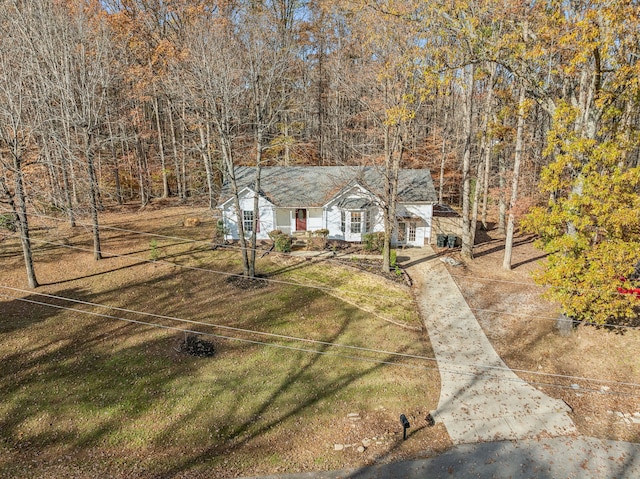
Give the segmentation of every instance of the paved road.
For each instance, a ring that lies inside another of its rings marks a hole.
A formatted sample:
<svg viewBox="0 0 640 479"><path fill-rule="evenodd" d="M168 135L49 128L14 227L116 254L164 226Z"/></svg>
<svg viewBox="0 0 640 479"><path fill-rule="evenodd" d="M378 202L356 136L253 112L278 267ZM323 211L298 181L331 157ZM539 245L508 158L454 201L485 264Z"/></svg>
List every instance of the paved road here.
<svg viewBox="0 0 640 479"><path fill-rule="evenodd" d="M379 465L349 470L268 476L261 479L384 479L388 478L403 479L476 478L481 479L499 478L522 479L550 479L565 478L570 479L640 478L640 444L635 444L582 437L558 437L538 440L508 441L457 445L439 457Z"/></svg>
<svg viewBox="0 0 640 479"><path fill-rule="evenodd" d="M443 422L452 440L456 444L513 439L518 439L575 434L577 430L568 414L570 408L562 401L548 396L522 380L508 368L493 348L458 288L439 257L428 247L410 250L412 265L409 270L419 292L419 302L438 364L441 378L441 391L438 409L431 414L437 422Z"/></svg>

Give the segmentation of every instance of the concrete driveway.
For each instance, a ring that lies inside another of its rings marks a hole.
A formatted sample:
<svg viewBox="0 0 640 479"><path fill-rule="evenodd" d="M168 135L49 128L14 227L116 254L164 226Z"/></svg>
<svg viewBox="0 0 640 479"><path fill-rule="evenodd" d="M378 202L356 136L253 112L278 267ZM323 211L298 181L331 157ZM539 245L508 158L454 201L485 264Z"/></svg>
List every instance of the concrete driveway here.
<svg viewBox="0 0 640 479"><path fill-rule="evenodd" d="M419 304L438 364L441 377L441 392L438 407L432 414L435 421L444 423L452 440L456 444L555 436L576 434L576 429L569 415L570 409L563 401L549 397L520 378L508 368L493 348L442 261L429 245L421 249L407 250L411 256L409 272L417 288Z"/></svg>

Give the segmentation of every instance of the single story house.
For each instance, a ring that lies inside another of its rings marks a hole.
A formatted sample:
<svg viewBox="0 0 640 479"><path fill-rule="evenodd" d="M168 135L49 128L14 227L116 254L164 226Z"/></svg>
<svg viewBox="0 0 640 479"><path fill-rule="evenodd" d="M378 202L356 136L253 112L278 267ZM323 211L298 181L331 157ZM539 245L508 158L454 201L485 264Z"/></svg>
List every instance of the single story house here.
<svg viewBox="0 0 640 479"><path fill-rule="evenodd" d="M375 167L326 167L296 166L292 167L265 167L261 169L257 235L257 239L269 239L269 232L276 230L292 235L324 229L329 231L328 239L360 243L366 233L384 231L383 213L381 208L384 184L382 169ZM433 209L437 199L429 169L402 169L399 173L396 219L396 231L393 238L394 245L421 246L430 241ZM255 167L237 167L236 172L236 181L239 193L241 213L245 235L252 231ZM238 240L238 217L230 184L223 185L218 203L225 229L225 239Z"/></svg>

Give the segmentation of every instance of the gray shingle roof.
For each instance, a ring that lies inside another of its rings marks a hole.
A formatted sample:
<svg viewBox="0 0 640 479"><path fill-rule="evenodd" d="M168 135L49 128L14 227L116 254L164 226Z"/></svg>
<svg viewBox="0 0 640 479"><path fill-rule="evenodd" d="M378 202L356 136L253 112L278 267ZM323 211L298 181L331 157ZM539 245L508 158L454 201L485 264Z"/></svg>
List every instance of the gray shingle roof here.
<svg viewBox="0 0 640 479"><path fill-rule="evenodd" d="M266 167L261 169L261 194L276 206L285 207L318 207L324 205L350 184L358 183L373 193L381 197L384 184L382 168L373 167L328 167L297 166L293 167ZM415 202L437 202L437 197L429 170L425 169L403 169L399 172L398 191L398 198L400 202L410 203ZM252 188L254 183L255 167L236 167L236 179L239 190L245 187ZM219 200L219 205L232 197L230 184L224 183Z"/></svg>

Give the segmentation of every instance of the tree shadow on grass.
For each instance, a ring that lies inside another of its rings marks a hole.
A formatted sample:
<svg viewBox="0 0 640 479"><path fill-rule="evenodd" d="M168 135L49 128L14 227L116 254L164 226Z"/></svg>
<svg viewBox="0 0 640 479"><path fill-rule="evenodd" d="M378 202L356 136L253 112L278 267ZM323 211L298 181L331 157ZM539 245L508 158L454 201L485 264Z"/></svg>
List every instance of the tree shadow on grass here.
<svg viewBox="0 0 640 479"><path fill-rule="evenodd" d="M149 264L155 262L150 259L137 258L132 255L139 253L144 253L149 254L150 250L146 249L135 252L130 252L122 254L112 254L105 252L100 264L106 264L110 258L119 258L121 257L137 261L126 265L102 271L57 281L46 283L42 283L41 286L49 286L58 285L75 281L92 278ZM193 250L165 255L154 263L166 266L173 266L182 267L183 265L169 261L167 259L175 259L186 256L189 257L196 253L204 252L206 250L203 249L199 250ZM60 261L59 257L56 261ZM168 246L174 246L174 244Z"/></svg>
<svg viewBox="0 0 640 479"><path fill-rule="evenodd" d="M526 260L516 263L512 265L512 269L517 269L517 268L526 264L533 263L548 257L550 255L548 254L543 254L538 256L530 258Z"/></svg>
<svg viewBox="0 0 640 479"><path fill-rule="evenodd" d="M494 247L475 253L474 252L474 257L480 257L503 250L505 246L504 240L494 240L487 243L493 243L495 242L499 244ZM522 236L512 243L514 248L521 245L533 243L537 237L534 235L525 235L527 236ZM487 244L486 242L482 244Z"/></svg>
<svg viewBox="0 0 640 479"><path fill-rule="evenodd" d="M176 379L189 375L194 365L187 361L175 361L174 355L167 354L173 339L162 333L148 336L149 330L140 326L78 317L62 322L66 327L39 324L24 337L4 334L0 337L3 352L0 364L0 395L3 399L3 407L0 416L0 441L11 453L0 467L0 476L3 469L13 471L18 475L26 474L25 465L35 462L44 465L64 450L71 454L104 444L117 444L128 427L154 410ZM45 306L33 307L39 310L35 317L40 321L54 317L56 309L52 308L53 313L44 313ZM77 290L72 293L77 297L84 297ZM36 326L32 319L29 325ZM88 294L84 299L92 300Z"/></svg>
<svg viewBox="0 0 640 479"><path fill-rule="evenodd" d="M19 292L15 292L7 288L0 287L0 333L10 333L18 329L27 328L46 320L58 314L60 307L69 306L69 302L62 299L52 298L48 298L40 294L31 294L21 297ZM67 297L82 297L82 291L77 288L67 290L63 290L60 294Z"/></svg>
<svg viewBox="0 0 640 479"><path fill-rule="evenodd" d="M431 255L413 256L409 258L411 261L407 263L403 262L407 260L402 261L398 260L402 267L406 269L435 259L445 255L448 252L445 250L443 250Z"/></svg>
<svg viewBox="0 0 640 479"><path fill-rule="evenodd" d="M4 403L0 418L1 443L12 452L6 467L17 470L34 460L42 467L60 450L89 454L114 446L134 449L149 470L145 474L149 476L156 470L166 477L211 464L212 457L245 451L251 443L282 423L291 424L308 409L380 368L382 364L366 364L359 368L332 369L325 377L326 366L318 364L330 345L293 345L318 349L315 354L292 350L281 364L268 364L277 380L264 386L256 386L260 373L237 376L215 371L215 359L195 359L177 355L172 349L175 338L165 333L150 334L151 326L124 324L111 319L73 313L57 325L51 321L61 306L135 318L122 311L97 310L91 305L79 305L64 299L48 298L52 306L34 305L29 320L18 325L26 331L23 342L13 326L12 335L1 335L0 395ZM274 291L266 291L252 298L226 297L226 303L210 302L211 292L220 290L223 297L229 292L203 271L187 271L180 281L194 288L195 318L209 317L216 308L233 303L236 308L255 309L257 316L248 324L277 326L283 312L288 314L314 307L313 302L325 296L319 290L307 291L303 296L286 287L277 301L268 301ZM181 298L174 283L176 271L145 280L115 286L92 293L82 289L59 290L55 295L92 303L116 304L146 311L171 314ZM167 451L181 446L176 438L190 437L193 424L220 428L222 438L204 438L195 453L187 452L167 460L166 466L146 449L155 447ZM356 310L346 307L336 313L335 329L322 337L330 343L342 336L352 323ZM242 346L230 341L222 350L240 361L257 362L258 346ZM242 396L252 389L265 396L245 411ZM203 394L189 398L187 411L182 410L180 387L191 396L196 385ZM134 460L121 459L118 466L140 470ZM176 325L168 318L147 318L143 321ZM232 401L220 400L219 396L231 392L238 397ZM148 429L131 440L131 428ZM212 327L198 325L202 331L217 331ZM9 308L20 315L17 302ZM288 372L283 373L281 365L288 365ZM218 406L226 408L219 414L215 411ZM103 467L115 466L107 461ZM40 295L31 295L40 302Z"/></svg>
<svg viewBox="0 0 640 479"><path fill-rule="evenodd" d="M355 368L351 365L344 368L344 372L330 375L319 374L316 370L319 362L324 360L326 354L351 354L337 351L330 344L314 345L296 344L295 347L315 350L315 353L290 351L284 354L295 354L295 358L289 359L281 365L289 364L289 371L280 375L282 381L269 387L270 393L250 411L240 411L244 407L242 397L250 392L253 384L245 382L256 378L227 378L238 395L238 401L229 407L225 416L220 425L222 439L213 443L191 455L186 455L180 462L164 471L159 471L158 478L169 478L178 476L194 468L201 467L223 457L231 457L234 453L238 453L252 442L275 428L304 415L306 411L329 397L334 396L360 379L376 372L384 365L380 363L361 363L363 367ZM341 325L330 335L322 340L332 344L343 336L351 324L350 313L346 311L342 314ZM296 429L305 427L298 418L294 420ZM391 361L394 359L384 355L379 361ZM190 413L195 416L201 414L197 409ZM266 311L263 316L269 316L274 312ZM210 424L211 429L216 428L216 424ZM168 427L167 434L171 431L173 427ZM238 421L239 416L246 418Z"/></svg>
<svg viewBox="0 0 640 479"><path fill-rule="evenodd" d="M70 278L52 282L46 283L41 283L40 286L51 286L60 285L64 284L85 279L93 278L106 275L120 271L127 270L139 266L147 264L147 261L138 261L138 262L119 267L97 272L81 276Z"/></svg>
<svg viewBox="0 0 640 479"><path fill-rule="evenodd" d="M302 269L317 264L325 264L334 258L332 258L290 257L286 257L285 261L286 263L279 268L270 270L265 275L270 278L290 272ZM279 264L274 259L275 257L270 258L274 264Z"/></svg>

